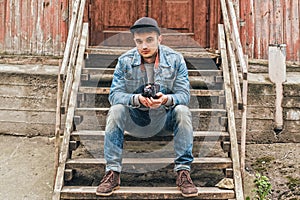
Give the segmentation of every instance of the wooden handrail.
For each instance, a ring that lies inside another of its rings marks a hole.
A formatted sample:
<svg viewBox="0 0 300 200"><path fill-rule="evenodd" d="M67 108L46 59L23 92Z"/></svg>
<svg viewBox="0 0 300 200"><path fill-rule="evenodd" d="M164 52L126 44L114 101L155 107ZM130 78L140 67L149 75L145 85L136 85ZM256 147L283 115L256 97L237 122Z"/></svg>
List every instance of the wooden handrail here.
<svg viewBox="0 0 300 200"><path fill-rule="evenodd" d="M53 200L57 200L60 199L60 193L63 186L64 180L64 176L65 164L70 155L69 154L69 148L70 136L73 129L73 120L76 106L77 102L77 97L80 81L82 68L84 64L84 57L85 51L88 41L88 24L84 22L81 36L78 53L77 56L75 70L73 75L72 73L72 77L74 74L74 81L73 81L70 95L69 104L67 111L67 114L65 122L64 134L64 138L61 147L61 149L59 157L59 164L58 166L53 195Z"/></svg>
<svg viewBox="0 0 300 200"><path fill-rule="evenodd" d="M241 171L244 178L245 164L245 148L246 142L247 120L247 114L246 116L247 108L247 98L248 82L247 78L248 74L248 61L243 53L243 51L240 39L239 32L238 23L235 10L233 4L232 0L220 0L221 4L222 11L224 23L227 42L229 57L231 66L231 70L233 83L232 83L238 106L242 113L241 139L241 155L240 159L241 165ZM243 91L241 91L239 79L239 74L234 53L233 52L235 49L239 62L240 68L240 72L242 75Z"/></svg>
<svg viewBox="0 0 300 200"><path fill-rule="evenodd" d="M62 68L67 67L68 68L64 69L64 76L65 76L63 80L65 79L64 89L62 97L62 113L65 113L65 110L67 110L69 98L73 80L74 77L72 75L74 72L75 59L77 58L78 47L80 38L81 37L82 25L85 7L85 4L86 0L81 0L80 2L79 9L77 9L78 13L74 14L74 16L77 16L76 22L74 27L75 31L70 29L69 34L73 34L71 40L72 38L72 42L69 44L67 43L66 49L68 48L70 51L68 55L67 54L68 62L67 66L65 64L67 63L62 63ZM65 56L64 54L64 60L62 61L66 61ZM63 69L61 69L62 73Z"/></svg>
<svg viewBox="0 0 300 200"><path fill-rule="evenodd" d="M73 38L77 20L78 11L80 3L80 0L75 0L73 4L73 8L71 22L69 28L69 30L66 45L64 52L64 54L62 64L60 71L61 78L64 79L66 74L67 68L68 65L71 52Z"/></svg>
<svg viewBox="0 0 300 200"><path fill-rule="evenodd" d="M240 37L239 30L237 22L236 14L234 9L233 4L231 0L227 0L228 4L228 6L231 18L231 22L233 31L233 37L235 44L237 52L237 53L239 60L240 66L242 70L243 78L245 80L247 80L248 72L247 65L244 58L243 48L242 47Z"/></svg>
<svg viewBox="0 0 300 200"><path fill-rule="evenodd" d="M239 200L243 200L244 198L242 179L240 168L239 153L239 151L237 141L235 121L233 101L232 97L231 86L230 75L227 56L226 42L224 30L224 26L220 23L218 27L219 37L219 49L221 53L222 63L224 82L226 101L226 108L228 115L228 131L230 136L231 150L231 156L233 164L233 176L235 188L236 199Z"/></svg>
<svg viewBox="0 0 300 200"><path fill-rule="evenodd" d="M231 32L230 21L228 16L228 12L227 12L225 0L221 0L222 14L223 14L224 26L225 32L227 37L226 38L228 48L229 58L231 66L232 77L233 79L234 93L236 97L236 101L238 105L238 108L241 109L243 108L243 102L241 94L241 90L240 85L238 73L236 60L235 55L233 51L232 43Z"/></svg>

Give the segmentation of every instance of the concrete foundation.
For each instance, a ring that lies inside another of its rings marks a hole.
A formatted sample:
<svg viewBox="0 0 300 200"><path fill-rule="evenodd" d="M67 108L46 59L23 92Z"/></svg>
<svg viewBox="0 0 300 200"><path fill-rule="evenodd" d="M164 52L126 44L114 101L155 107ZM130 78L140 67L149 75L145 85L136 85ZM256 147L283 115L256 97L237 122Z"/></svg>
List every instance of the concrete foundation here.
<svg viewBox="0 0 300 200"><path fill-rule="evenodd" d="M54 136L56 103L57 80L58 66L42 65L14 65L0 64L0 70L1 77L0 84L0 134L6 134L28 136L30 137L39 135L44 136Z"/></svg>
<svg viewBox="0 0 300 200"><path fill-rule="evenodd" d="M32 137L38 135L51 137L54 135L55 125L56 95L58 66L29 64L25 65L17 65L1 64L0 67L1 78L0 83L0 134L19 135ZM275 99L275 85L270 82L265 66L255 65L250 66L248 81L249 81L248 100L247 125L247 142L252 143L296 142L300 142L300 76L299 67L295 66L288 68L287 75L287 80L283 85L284 92L283 105L284 126L282 132L274 132L274 125ZM240 133L241 119L240 111L236 110L237 131Z"/></svg>

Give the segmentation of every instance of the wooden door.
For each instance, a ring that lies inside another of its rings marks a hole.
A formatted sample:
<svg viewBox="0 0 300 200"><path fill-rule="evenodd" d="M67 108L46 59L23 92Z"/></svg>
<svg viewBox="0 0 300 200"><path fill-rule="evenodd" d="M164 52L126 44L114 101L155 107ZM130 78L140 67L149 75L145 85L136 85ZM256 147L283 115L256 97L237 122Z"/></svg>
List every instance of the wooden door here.
<svg viewBox="0 0 300 200"><path fill-rule="evenodd" d="M116 46L134 46L131 35L129 32L129 27L139 18L145 16L151 17L157 20L162 29L163 37L163 43L170 46L198 46L205 47L216 46L216 41L217 25L220 20L219 0L90 0L89 10L90 30L90 45L95 46L101 45Z"/></svg>

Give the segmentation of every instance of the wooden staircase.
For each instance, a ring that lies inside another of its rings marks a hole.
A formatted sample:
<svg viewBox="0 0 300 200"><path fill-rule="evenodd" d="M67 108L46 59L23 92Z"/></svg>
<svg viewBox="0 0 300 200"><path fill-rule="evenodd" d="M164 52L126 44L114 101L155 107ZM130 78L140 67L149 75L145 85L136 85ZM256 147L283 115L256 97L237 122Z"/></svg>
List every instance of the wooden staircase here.
<svg viewBox="0 0 300 200"><path fill-rule="evenodd" d="M76 130L72 131L70 136L69 157L66 162L64 177L64 186L61 191L60 199L145 199L154 198L175 199L182 198L181 194L176 188L174 179L175 175L172 171L172 164L174 158L170 157L171 153L168 153L166 157L159 154L151 158L151 148L156 148L157 153L161 152L160 149L172 141L172 137L155 137L143 139L126 135L125 139L126 143L124 149L125 153L123 161L123 167L126 174L124 179L130 178L130 173L135 174L134 171L141 173L144 175L140 180L134 180L145 186L133 185L135 186L129 186L122 182L121 189L117 191L110 197L100 197L95 194L96 187L99 182L95 181L95 177L98 177L98 181L104 173L105 160L103 158L103 144L106 115L110 106L107 99L114 69L113 67L118 55L105 55L96 51L90 51L88 57L85 61L85 66L82 70L80 87L78 89L78 100L74 116L74 122L76 126ZM225 108L225 97L223 75L222 71L211 58L190 58L186 55L189 71L189 77L191 84L191 102L190 107L193 117L194 139L194 153L195 159L192 165L193 170L192 175L195 182L199 182L195 174L202 174L196 171L209 170L228 178L233 178L232 169L233 165L230 156L230 138L227 129L227 112ZM235 198L234 190L222 189L213 186L200 185L198 199L231 199ZM153 173L150 169L157 169L157 173L161 174L166 171L164 179L173 179L174 183L163 187L159 183L153 184L155 187L146 187L147 183L154 180L151 178L147 180L147 173ZM202 143L213 145L209 152L203 153ZM85 180L91 185L82 185L82 179L87 179L86 174L91 177L91 180ZM158 147L154 143L161 142ZM142 149L144 153L138 153ZM89 174L91 170L93 173Z"/></svg>
<svg viewBox="0 0 300 200"><path fill-rule="evenodd" d="M79 20L79 28L75 28L78 34L69 34L68 41L76 41L67 49L70 55L65 54L59 78L59 88L65 88L58 92L56 138L57 168L53 196L53 200L62 199L182 199L181 193L175 186L175 174L173 168L172 137L155 136L144 139L133 137L125 133L125 138L123 158L123 170L121 176L121 188L108 197L96 196L96 188L104 174L105 161L103 157L103 145L106 116L110 106L107 99L117 57L124 51L119 49L103 48L105 49L87 47L88 25ZM211 54L199 49L179 50L184 56L187 63L191 88L191 102L189 106L192 113L194 136L194 146L193 153L195 158L192 164L191 176L199 191L198 199L243 199L242 176L240 165L235 123L233 91L235 91L236 77L232 84L227 57L226 40L223 25L219 25L219 54ZM234 183L234 189L224 189L214 186L224 178L231 178ZM79 10L79 15L83 13L84 6L75 5ZM59 136L63 131L63 140L59 146ZM242 107L237 99L238 108Z"/></svg>

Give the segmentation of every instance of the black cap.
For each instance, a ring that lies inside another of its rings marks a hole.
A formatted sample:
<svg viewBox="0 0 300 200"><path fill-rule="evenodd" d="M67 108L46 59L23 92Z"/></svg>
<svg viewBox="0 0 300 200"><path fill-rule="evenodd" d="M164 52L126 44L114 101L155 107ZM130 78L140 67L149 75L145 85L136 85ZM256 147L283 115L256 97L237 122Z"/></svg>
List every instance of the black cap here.
<svg viewBox="0 0 300 200"><path fill-rule="evenodd" d="M134 25L130 27L130 31L133 32L134 32L135 29L146 27L153 27L155 31L159 33L160 35L160 29L159 29L157 21L155 19L148 17L143 17L139 19L134 23Z"/></svg>

